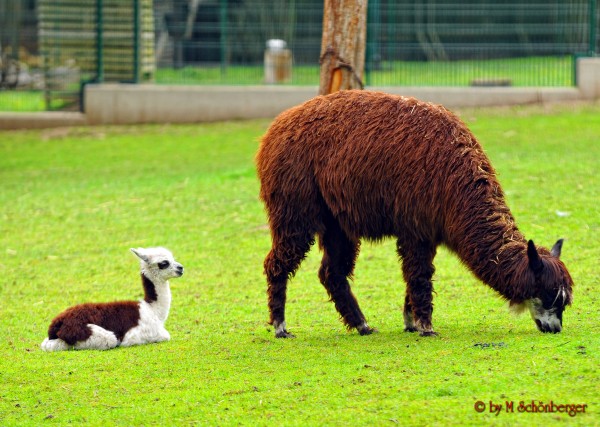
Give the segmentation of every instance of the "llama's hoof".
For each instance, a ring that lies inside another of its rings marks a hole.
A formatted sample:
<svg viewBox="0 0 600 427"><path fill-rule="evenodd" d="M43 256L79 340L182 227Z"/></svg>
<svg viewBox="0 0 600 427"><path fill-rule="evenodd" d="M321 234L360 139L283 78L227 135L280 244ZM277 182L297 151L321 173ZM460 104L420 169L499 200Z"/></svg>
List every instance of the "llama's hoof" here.
<svg viewBox="0 0 600 427"><path fill-rule="evenodd" d="M406 332L413 333L418 331L416 327L412 326L410 327L406 327L404 328L404 332Z"/></svg>
<svg viewBox="0 0 600 427"><path fill-rule="evenodd" d="M286 330L284 330L276 332L275 337L278 338L296 338L296 336L290 333Z"/></svg>
<svg viewBox="0 0 600 427"><path fill-rule="evenodd" d="M285 321L273 321L273 325L275 326L275 337L278 338L295 338L295 336L287 331Z"/></svg>
<svg viewBox="0 0 600 427"><path fill-rule="evenodd" d="M366 326L357 328L358 331L361 336L374 334L380 332L375 328L374 328L364 325Z"/></svg>
<svg viewBox="0 0 600 427"><path fill-rule="evenodd" d="M422 331L421 333L420 331L420 336L425 337L434 336L438 336L438 333L433 331Z"/></svg>

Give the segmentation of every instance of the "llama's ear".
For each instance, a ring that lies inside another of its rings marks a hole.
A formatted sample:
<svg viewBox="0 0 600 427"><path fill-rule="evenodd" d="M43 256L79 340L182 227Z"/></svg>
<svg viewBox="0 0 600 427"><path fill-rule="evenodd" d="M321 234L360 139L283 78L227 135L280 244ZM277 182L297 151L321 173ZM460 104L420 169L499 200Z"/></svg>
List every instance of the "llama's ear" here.
<svg viewBox="0 0 600 427"><path fill-rule="evenodd" d="M527 253L529 261L529 266L535 273L539 273L543 268L543 264L536 249L533 241L529 239L527 249Z"/></svg>
<svg viewBox="0 0 600 427"><path fill-rule="evenodd" d="M559 258L561 254L561 251L563 243L563 239L559 239L554 245L551 250L551 254L556 257Z"/></svg>
<svg viewBox="0 0 600 427"><path fill-rule="evenodd" d="M147 256L143 253L143 248L139 248L137 249L133 248L129 249L139 258L143 261L146 262L150 261L149 260Z"/></svg>

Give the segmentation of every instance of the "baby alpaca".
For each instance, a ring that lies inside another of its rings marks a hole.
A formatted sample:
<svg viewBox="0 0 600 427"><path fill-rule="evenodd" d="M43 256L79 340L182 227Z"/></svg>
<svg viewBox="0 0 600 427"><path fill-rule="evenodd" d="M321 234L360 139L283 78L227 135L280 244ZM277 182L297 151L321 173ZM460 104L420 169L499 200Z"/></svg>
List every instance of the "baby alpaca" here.
<svg viewBox="0 0 600 427"><path fill-rule="evenodd" d="M116 347L144 344L169 340L170 336L164 327L170 309L171 295L168 279L183 276L184 267L175 261L171 252L164 248L139 248L130 250L140 259L142 283L145 295L143 300L102 303L86 303L69 308L57 316L50 325L47 338L41 343L41 348L46 351L54 351L74 349L95 349L104 350Z"/></svg>

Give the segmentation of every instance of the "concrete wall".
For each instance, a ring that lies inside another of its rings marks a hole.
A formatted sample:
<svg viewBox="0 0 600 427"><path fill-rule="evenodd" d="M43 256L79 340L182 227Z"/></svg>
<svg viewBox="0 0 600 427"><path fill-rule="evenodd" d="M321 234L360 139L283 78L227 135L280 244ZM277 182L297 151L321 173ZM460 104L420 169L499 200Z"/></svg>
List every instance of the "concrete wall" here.
<svg viewBox="0 0 600 427"><path fill-rule="evenodd" d="M209 87L201 86L110 85L87 85L85 96L85 110L88 122L94 124L153 123L157 122L187 123L236 119L272 118L284 110L316 96L318 91L316 87L270 86L243 86L235 87L215 86ZM445 105L449 108L528 104L600 98L600 58L579 58L577 70L578 87L568 88L465 87L370 87L369 89L407 96Z"/></svg>
<svg viewBox="0 0 600 427"><path fill-rule="evenodd" d="M244 87L168 86L121 84L87 85L85 96L85 110L88 123L93 124L164 123L188 123L238 119L271 118L288 108L301 103L317 95L318 89L314 87L275 86L271 87L256 86ZM503 87L445 88L373 87L370 90L379 90L395 94L414 97L427 101L442 104L450 108L525 104L582 99L580 91L576 88L509 88Z"/></svg>
<svg viewBox="0 0 600 427"><path fill-rule="evenodd" d="M238 119L272 118L284 110L316 96L318 91L316 87L272 86L195 86L112 84L86 85L84 103L85 113L0 113L0 129L11 129L79 125L154 123L190 123ZM600 58L579 58L577 65L577 87L569 88L466 87L370 87L369 89L407 96L445 105L449 108L525 104L600 99Z"/></svg>
<svg viewBox="0 0 600 427"><path fill-rule="evenodd" d="M595 57L593 58L579 58L577 64L576 72L577 86L583 98L588 99L600 99L600 58Z"/></svg>
<svg viewBox="0 0 600 427"><path fill-rule="evenodd" d="M203 122L236 119L246 119L274 117L282 111L317 95L317 89L310 87L276 86L184 86L162 85L107 84L86 86L85 97L85 113L90 124L160 123L184 123Z"/></svg>

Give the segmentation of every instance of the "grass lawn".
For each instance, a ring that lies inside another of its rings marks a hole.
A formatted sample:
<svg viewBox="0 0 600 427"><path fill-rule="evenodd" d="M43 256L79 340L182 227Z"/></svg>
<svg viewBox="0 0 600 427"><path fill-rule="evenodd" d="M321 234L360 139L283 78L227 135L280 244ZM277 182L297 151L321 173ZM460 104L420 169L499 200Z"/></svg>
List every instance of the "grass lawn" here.
<svg viewBox="0 0 600 427"><path fill-rule="evenodd" d="M23 111L30 112L45 111L46 108L43 91L0 91L0 112L10 112Z"/></svg>
<svg viewBox="0 0 600 427"><path fill-rule="evenodd" d="M562 334L540 334L528 315L513 316L499 297L470 274L451 253L441 248L436 258L434 326L441 336L429 339L403 332L401 308L404 290L392 240L377 244L364 243L357 265L353 289L370 323L381 333L363 337L345 331L317 278L320 255L314 247L288 289L287 322L296 340L276 340L269 325L262 262L271 244L253 165L258 140L269 121L234 122L181 126L98 127L0 133L0 390L0 425L276 425L304 426L485 425L599 425L599 274L600 188L600 104L545 108L529 107L461 111L491 158L521 230L538 244L550 246L560 237L566 238L562 257L575 281L574 304L565 311ZM159 245L169 247L187 270L183 278L172 281L173 303L166 326L172 337L171 342L115 350L46 353L38 349L51 319L66 307L80 302L140 298L142 294L137 261L128 248ZM519 408L531 410L531 403L587 405L585 414L519 412ZM490 412L490 401L503 409L498 415ZM481 414L474 409L479 400L484 404Z"/></svg>
<svg viewBox="0 0 600 427"><path fill-rule="evenodd" d="M0 113L5 112L39 112L47 110L43 91L39 90L21 90L17 91L0 91ZM76 88L71 91L70 94L71 101L67 102L62 99L55 98L51 101L50 110L60 110L73 105L72 97L80 91Z"/></svg>
<svg viewBox="0 0 600 427"><path fill-rule="evenodd" d="M364 80L367 85L374 86L470 86L473 80L480 79L496 80L507 79L514 86L522 87L529 86L552 86L567 87L573 85L573 60L571 56L561 57L532 57L479 60L435 61L431 62L417 61L383 61L378 69L367 71ZM251 66L229 66L225 68L188 66L180 69L161 68L156 71L156 82L160 84L206 84L259 85L264 83L264 70L262 64ZM291 83L295 85L319 85L319 65L294 65Z"/></svg>
<svg viewBox="0 0 600 427"><path fill-rule="evenodd" d="M401 61L383 63L380 70L375 70L367 74L367 84L373 86L470 86L474 80L507 80L513 86L517 87L540 86L549 86L568 87L573 85L573 60L571 56L561 57L533 57L479 60L437 61L431 62Z"/></svg>

